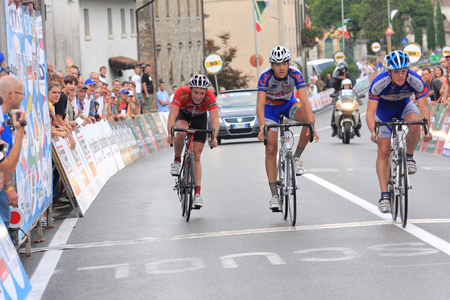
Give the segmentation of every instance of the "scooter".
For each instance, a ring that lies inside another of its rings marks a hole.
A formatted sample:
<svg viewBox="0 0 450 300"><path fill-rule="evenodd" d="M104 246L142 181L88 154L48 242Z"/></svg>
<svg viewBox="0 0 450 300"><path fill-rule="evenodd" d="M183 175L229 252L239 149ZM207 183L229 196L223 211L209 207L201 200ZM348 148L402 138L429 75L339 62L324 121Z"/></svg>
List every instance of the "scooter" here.
<svg viewBox="0 0 450 300"><path fill-rule="evenodd" d="M344 89L335 94L331 94L330 96L335 99L332 101L335 102L335 109L334 111L335 123L337 127L337 132L336 136L340 138L344 144L349 144L351 139L355 137L355 129L360 122L360 115L358 105L362 105L361 98L365 98L365 95L358 96L354 90L348 89Z"/></svg>

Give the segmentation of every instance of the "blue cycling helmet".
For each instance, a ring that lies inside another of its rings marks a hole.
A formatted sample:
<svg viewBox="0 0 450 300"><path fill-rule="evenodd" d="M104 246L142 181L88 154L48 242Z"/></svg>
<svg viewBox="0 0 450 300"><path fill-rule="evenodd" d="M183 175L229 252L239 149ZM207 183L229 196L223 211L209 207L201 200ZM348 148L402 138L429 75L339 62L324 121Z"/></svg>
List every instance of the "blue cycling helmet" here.
<svg viewBox="0 0 450 300"><path fill-rule="evenodd" d="M402 51L391 51L386 57L386 68L389 70L395 70L402 69L410 67L409 55Z"/></svg>

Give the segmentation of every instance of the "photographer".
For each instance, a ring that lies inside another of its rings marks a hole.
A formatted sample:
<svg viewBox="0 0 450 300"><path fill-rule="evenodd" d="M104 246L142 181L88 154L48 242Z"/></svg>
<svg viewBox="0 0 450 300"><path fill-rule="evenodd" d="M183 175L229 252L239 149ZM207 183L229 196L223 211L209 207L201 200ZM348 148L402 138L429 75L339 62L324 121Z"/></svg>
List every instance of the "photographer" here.
<svg viewBox="0 0 450 300"><path fill-rule="evenodd" d="M0 210L1 216L7 228L9 227L10 215L10 210L9 206L17 207L18 203L18 196L12 184L10 175L15 171L20 155L26 123L25 119L26 115L24 111L20 110L16 110L9 122L4 121L4 114L9 112L13 109L18 109L23 98L23 86L20 80L14 77L8 75L0 78L0 96L2 99L2 103L0 107L0 121L3 131L2 137L8 136L8 131L14 130L10 127L15 127L16 134L15 141L8 154L6 155L9 145L4 141L0 141L2 149L0 153L0 169L3 180L0 193ZM20 116L18 121L16 114ZM12 139L7 142L12 143Z"/></svg>
<svg viewBox="0 0 450 300"><path fill-rule="evenodd" d="M342 88L342 81L346 79L350 79L351 82L353 87L355 86L356 82L356 80L352 74L348 72L348 67L346 63L344 62L340 62L337 66L333 73L333 75L330 81L330 85L335 89L334 93L337 95ZM335 116L334 118L335 109L333 108L332 116L331 121L332 134L330 135L333 137L336 135L337 129L335 122ZM336 100L337 99L333 99L333 105Z"/></svg>

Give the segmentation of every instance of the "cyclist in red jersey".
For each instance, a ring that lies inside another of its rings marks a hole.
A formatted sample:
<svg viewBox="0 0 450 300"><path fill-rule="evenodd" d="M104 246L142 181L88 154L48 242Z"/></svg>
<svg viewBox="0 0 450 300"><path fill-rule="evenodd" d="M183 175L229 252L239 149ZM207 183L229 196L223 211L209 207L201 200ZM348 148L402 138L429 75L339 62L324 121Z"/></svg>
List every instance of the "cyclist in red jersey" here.
<svg viewBox="0 0 450 300"><path fill-rule="evenodd" d="M173 138L171 135L171 127L174 126L177 128L188 129L191 122L191 128L202 129L207 129L207 114L208 110L212 125L215 129L215 135L213 140L209 139L209 143L211 147L217 147L218 143L217 139L217 135L219 131L219 121L218 108L214 94L208 89L210 83L207 77L203 75L195 75L190 80L188 85L179 88L175 93L168 117L168 143L174 144L174 148L175 158L173 163L171 164L170 173L175 176L179 174L181 165L181 159L186 133L181 132L177 132ZM199 208L203 206L203 201L200 194L202 169L200 158L206 139L206 133L197 132L194 136L194 168L196 188L193 205Z"/></svg>

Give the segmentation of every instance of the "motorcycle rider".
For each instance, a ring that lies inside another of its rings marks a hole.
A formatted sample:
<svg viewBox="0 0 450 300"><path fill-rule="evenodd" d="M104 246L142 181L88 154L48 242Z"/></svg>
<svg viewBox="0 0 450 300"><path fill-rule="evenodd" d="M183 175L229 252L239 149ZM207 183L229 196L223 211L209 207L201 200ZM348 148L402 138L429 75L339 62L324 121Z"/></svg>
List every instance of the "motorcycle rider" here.
<svg viewBox="0 0 450 300"><path fill-rule="evenodd" d="M348 72L348 65L344 62L340 62L337 66L333 73L332 79L330 80L330 84L335 90L336 96L342 88L342 80L348 79L351 81L352 87L356 84L356 79L352 74ZM332 132L331 136L333 137L336 135L337 129L335 122L335 118L334 114L335 112L335 108L333 108L332 117L331 122ZM361 122L358 122L358 126L355 129L355 134L360 137L359 129L361 128ZM336 99L333 99L333 105L336 101Z"/></svg>

